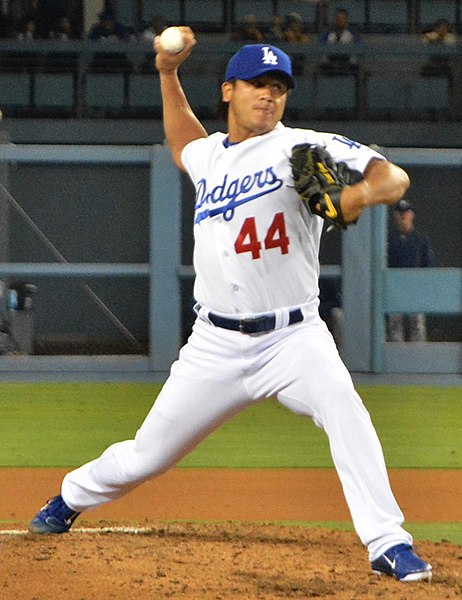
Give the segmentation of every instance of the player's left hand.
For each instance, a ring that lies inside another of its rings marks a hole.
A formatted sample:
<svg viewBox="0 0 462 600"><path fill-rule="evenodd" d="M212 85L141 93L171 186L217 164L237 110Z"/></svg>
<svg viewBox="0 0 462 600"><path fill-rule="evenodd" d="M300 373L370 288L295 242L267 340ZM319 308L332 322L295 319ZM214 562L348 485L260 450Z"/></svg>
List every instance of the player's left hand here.
<svg viewBox="0 0 462 600"><path fill-rule="evenodd" d="M335 163L329 153L322 147L303 143L293 147L290 159L295 187L304 204L311 213L318 215L331 224L346 230L348 224L356 221L346 221L343 215L340 199L341 193L345 187L357 183L364 178L359 171L352 170L344 163Z"/></svg>

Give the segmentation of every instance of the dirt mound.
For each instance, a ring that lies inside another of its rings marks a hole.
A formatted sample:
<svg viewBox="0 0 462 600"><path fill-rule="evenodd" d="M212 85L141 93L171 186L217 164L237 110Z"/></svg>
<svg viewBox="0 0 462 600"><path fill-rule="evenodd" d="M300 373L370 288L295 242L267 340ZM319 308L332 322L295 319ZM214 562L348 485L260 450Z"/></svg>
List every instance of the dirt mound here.
<svg viewBox="0 0 462 600"><path fill-rule="evenodd" d="M340 600L390 598L398 600L433 600L457 598L462 595L462 548L453 544L424 542L418 545L418 552L433 563L434 581L409 584L401 583L386 577L371 574L366 552L354 533L306 528L248 523L240 524L229 522L208 524L186 523L140 523L137 533L133 529L105 531L101 528L115 523L103 523L87 522L82 518L71 532L60 536L0 535L2 567L0 578L0 597L4 600L110 600L180 598L191 600L274 600L297 598L333 598Z"/></svg>

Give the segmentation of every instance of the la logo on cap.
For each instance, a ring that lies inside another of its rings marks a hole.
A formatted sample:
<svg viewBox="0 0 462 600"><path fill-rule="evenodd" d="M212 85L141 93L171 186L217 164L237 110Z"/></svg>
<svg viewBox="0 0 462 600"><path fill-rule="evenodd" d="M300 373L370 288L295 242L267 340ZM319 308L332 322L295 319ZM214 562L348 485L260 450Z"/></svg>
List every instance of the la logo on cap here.
<svg viewBox="0 0 462 600"><path fill-rule="evenodd" d="M278 64L278 60L277 56L268 46L264 46L262 49L263 53L263 64L277 65Z"/></svg>
<svg viewBox="0 0 462 600"><path fill-rule="evenodd" d="M241 47L239 51L231 57L226 68L225 81L230 81L234 79L249 80L258 77L269 72L276 71L286 76L288 87L293 89L296 85L292 75L292 67L290 57L283 51L275 46L268 44L249 44Z"/></svg>

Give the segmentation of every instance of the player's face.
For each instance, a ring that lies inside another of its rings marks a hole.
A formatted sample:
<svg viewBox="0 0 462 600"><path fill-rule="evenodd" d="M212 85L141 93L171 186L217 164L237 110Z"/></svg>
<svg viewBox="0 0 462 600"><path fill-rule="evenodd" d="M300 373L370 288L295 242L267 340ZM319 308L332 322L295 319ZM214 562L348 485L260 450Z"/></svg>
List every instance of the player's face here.
<svg viewBox="0 0 462 600"><path fill-rule="evenodd" d="M272 130L281 119L285 108L288 91L287 85L283 78L269 74L248 81L240 80L224 83L222 87L222 99L229 105L228 118L229 139L233 142L243 141L245 139L266 133Z"/></svg>

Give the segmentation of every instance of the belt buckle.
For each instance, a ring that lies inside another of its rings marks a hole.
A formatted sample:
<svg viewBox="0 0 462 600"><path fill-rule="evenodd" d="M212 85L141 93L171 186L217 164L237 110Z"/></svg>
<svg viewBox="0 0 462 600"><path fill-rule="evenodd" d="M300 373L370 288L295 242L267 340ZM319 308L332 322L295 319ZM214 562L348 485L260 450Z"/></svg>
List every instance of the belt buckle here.
<svg viewBox="0 0 462 600"><path fill-rule="evenodd" d="M262 332L266 332L274 329L274 323L268 326L268 319L271 317L265 316L253 318L246 318L239 320L239 332L243 334L253 334ZM247 325L252 326L246 330Z"/></svg>
<svg viewBox="0 0 462 600"><path fill-rule="evenodd" d="M253 322L253 319L246 318L248 319L243 319L239 320L239 331L241 334L245 334L246 333L245 328L246 324L249 323Z"/></svg>

